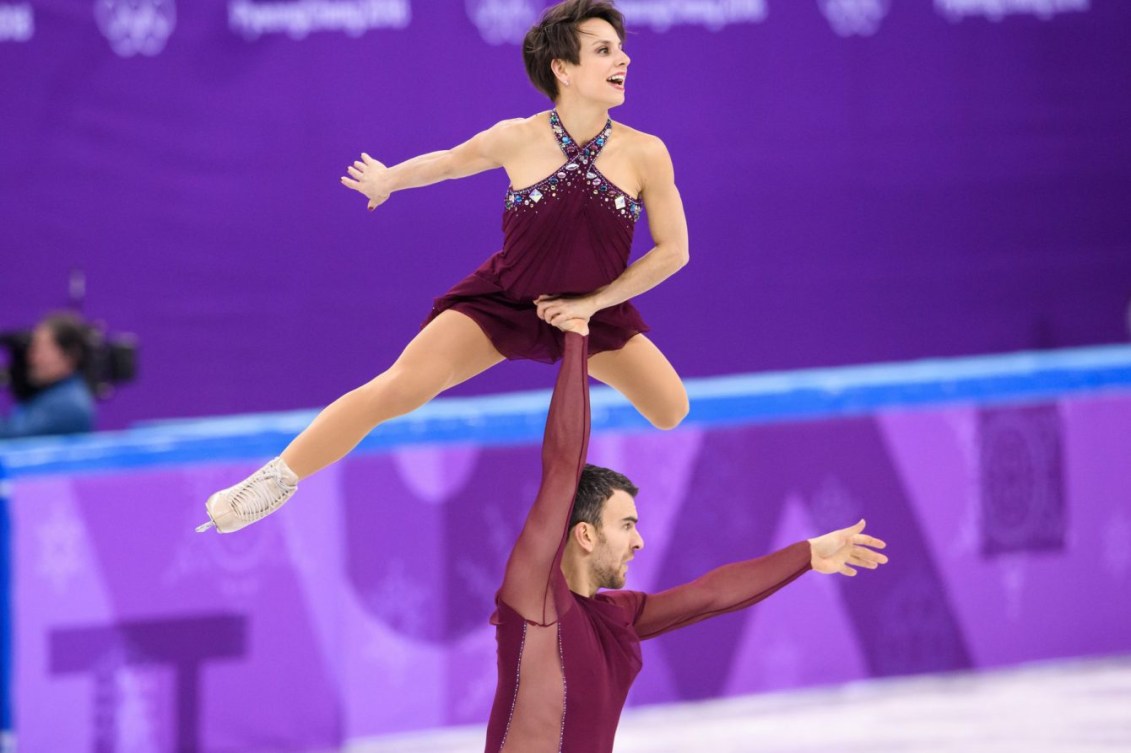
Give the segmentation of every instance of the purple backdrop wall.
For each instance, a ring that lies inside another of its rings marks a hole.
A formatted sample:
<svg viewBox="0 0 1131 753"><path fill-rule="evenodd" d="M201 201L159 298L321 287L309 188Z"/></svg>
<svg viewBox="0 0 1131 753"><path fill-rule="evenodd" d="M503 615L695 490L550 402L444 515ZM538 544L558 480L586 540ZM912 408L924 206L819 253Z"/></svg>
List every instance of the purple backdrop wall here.
<svg viewBox="0 0 1131 753"><path fill-rule="evenodd" d="M104 410L103 427L148 417L259 411L320 405L374 374L399 353L436 296L497 248L505 177L496 173L400 195L372 216L336 180L362 149L390 162L455 144L499 119L532 113L546 105L526 83L515 44L497 41L523 28L541 4L530 0L315 0L311 2L128 0L0 0L0 326L25 325L65 300L68 270L86 270L89 314L141 336L143 376ZM1099 0L1048 2L782 0L683 4L661 0L623 2L634 32L626 45L633 59L628 101L615 117L665 138L673 154L692 232L692 265L639 302L658 341L687 376L1116 341L1126 337L1124 312L1131 289L1131 98L1131 59L1125 47L1131 4ZM547 386L551 375L535 365L509 365L464 389L471 392ZM301 23L338 27L353 22L356 31L302 29Z"/></svg>
<svg viewBox="0 0 1131 753"><path fill-rule="evenodd" d="M253 469L254 463L216 463L17 479L12 488L16 725L22 749L33 751L292 751L336 749L344 740L452 724L484 724L495 684L495 644L488 618L507 555L538 483L538 447L422 446L378 454L360 452L305 482L301 495L278 515L235 536L197 536L200 502L209 491ZM644 549L634 563L629 587L651 591L684 582L722 563L753 556L863 517L889 542L890 566L854 579L807 575L756 608L716 618L645 644L645 667L629 701L636 705L907 674L989 667L1062 657L1131 651L1131 601L1124 598L1131 576L1126 458L1131 456L1131 399L1126 392L1007 407L953 406L821 422L596 436L589 459L622 470L639 482Z"/></svg>

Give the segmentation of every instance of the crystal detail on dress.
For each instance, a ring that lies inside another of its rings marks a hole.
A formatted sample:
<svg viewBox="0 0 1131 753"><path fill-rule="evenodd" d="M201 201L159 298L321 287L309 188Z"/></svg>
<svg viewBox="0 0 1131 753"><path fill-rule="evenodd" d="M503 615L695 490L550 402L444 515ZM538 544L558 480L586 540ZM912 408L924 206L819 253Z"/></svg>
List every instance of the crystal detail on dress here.
<svg viewBox="0 0 1131 753"><path fill-rule="evenodd" d="M569 187L579 186L592 194L595 199L625 219L636 222L642 214L643 205L607 179L596 166L595 161L612 134L612 121L608 119L603 129L587 144L580 144L567 133L556 110L550 112L550 124L560 147L567 159L566 163L545 179L522 190L508 189L505 204L506 211L523 211L532 209L542 201L557 198L559 190Z"/></svg>

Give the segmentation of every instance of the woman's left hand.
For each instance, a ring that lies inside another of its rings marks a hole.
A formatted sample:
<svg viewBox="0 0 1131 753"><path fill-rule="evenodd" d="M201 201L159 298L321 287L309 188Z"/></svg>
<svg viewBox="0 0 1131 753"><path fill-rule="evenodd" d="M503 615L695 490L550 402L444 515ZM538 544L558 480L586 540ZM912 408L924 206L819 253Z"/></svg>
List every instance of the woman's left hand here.
<svg viewBox="0 0 1131 753"><path fill-rule="evenodd" d="M539 318L552 325L556 326L564 320L575 319L589 320L598 309L588 296L570 298L557 296L543 295L534 300Z"/></svg>

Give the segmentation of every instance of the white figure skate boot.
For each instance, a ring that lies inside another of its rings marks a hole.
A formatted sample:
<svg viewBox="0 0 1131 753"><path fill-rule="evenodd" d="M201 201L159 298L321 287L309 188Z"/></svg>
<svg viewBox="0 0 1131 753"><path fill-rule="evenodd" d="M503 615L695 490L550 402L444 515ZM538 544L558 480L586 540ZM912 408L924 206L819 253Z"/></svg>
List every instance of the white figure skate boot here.
<svg viewBox="0 0 1131 753"><path fill-rule="evenodd" d="M279 509L297 490L298 478L280 457L276 457L241 483L212 494L206 502L206 509L210 520L195 529L200 533L214 527L221 533L230 533L241 529L263 518Z"/></svg>

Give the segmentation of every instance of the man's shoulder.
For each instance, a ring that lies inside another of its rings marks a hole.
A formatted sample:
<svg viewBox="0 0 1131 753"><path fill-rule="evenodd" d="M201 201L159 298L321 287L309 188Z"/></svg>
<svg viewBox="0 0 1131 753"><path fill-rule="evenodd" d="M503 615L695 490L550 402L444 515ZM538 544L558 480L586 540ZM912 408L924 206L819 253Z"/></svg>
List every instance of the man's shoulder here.
<svg viewBox="0 0 1131 753"><path fill-rule="evenodd" d="M642 610L647 598L647 594L638 591L624 590L616 590L614 591L602 591L595 595L593 599L615 606L627 612L630 620L634 622Z"/></svg>

